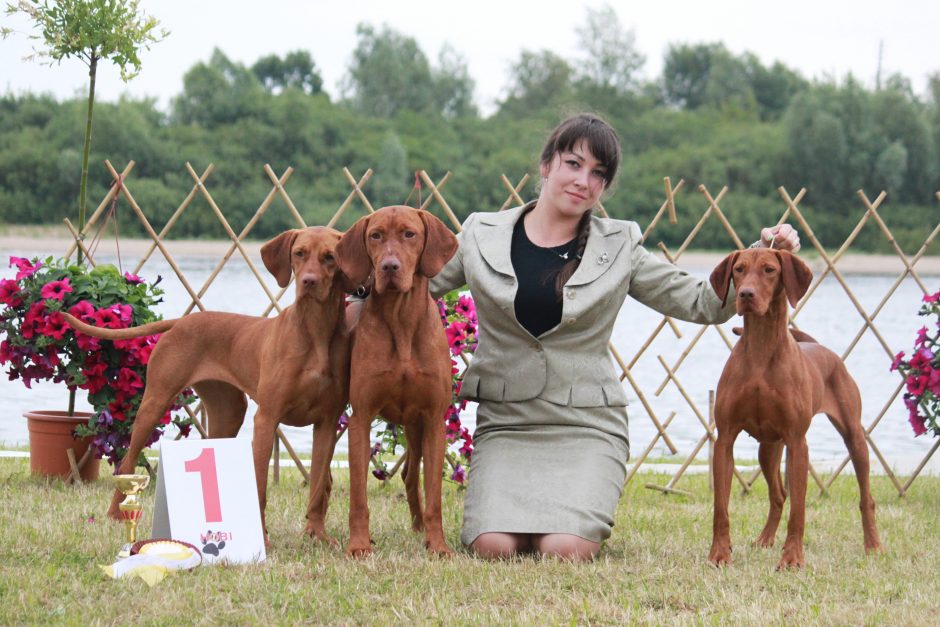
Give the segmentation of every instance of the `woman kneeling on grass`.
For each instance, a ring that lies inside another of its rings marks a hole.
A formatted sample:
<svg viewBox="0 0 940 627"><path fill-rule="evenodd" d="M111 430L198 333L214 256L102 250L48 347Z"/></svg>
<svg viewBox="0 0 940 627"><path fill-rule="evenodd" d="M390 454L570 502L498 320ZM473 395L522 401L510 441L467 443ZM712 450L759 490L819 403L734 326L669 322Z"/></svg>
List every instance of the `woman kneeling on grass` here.
<svg viewBox="0 0 940 627"><path fill-rule="evenodd" d="M622 155L616 131L596 115L580 114L563 121L551 134L540 156L541 189L537 200L504 212L471 214L464 223L458 253L430 283L435 297L466 284L475 301L479 323L477 349L462 382L461 397L479 402L472 469L465 501L462 542L483 558L503 558L526 552L577 560L593 560L603 540L610 536L614 513L623 488L629 454L627 398L609 356L608 345L617 314L627 295L663 314L703 324L724 322L734 314L734 298L723 308L709 284L651 255L641 244L641 230L635 222L593 217L592 209L614 180ZM776 249L799 250L799 235L788 224L761 230L762 243L773 240Z"/></svg>

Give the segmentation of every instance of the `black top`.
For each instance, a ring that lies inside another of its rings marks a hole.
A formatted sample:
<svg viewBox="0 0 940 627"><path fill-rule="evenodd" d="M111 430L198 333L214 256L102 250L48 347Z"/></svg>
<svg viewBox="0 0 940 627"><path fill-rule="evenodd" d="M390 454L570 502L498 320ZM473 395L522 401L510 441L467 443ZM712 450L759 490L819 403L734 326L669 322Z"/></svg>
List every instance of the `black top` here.
<svg viewBox="0 0 940 627"><path fill-rule="evenodd" d="M524 226L524 218L520 218L515 224L511 246L511 262L517 277L518 287L514 302L515 315L520 324L535 337L539 336L558 325L562 317L562 302L555 293L554 280L558 271L575 253L574 249L575 239L556 247L543 248L532 243L527 236Z"/></svg>

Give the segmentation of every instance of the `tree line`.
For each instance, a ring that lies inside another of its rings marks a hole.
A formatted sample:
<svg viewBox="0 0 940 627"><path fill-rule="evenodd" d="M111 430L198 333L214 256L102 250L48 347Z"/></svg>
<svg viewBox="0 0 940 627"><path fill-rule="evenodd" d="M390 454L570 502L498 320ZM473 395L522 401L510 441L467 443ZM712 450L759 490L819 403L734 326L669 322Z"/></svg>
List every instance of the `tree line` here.
<svg viewBox="0 0 940 627"><path fill-rule="evenodd" d="M164 112L149 98L98 104L92 164L108 159L119 169L130 159L138 162L129 186L155 226L161 227L193 186L183 164L189 160L198 172L212 162L217 168L206 184L236 232L248 221L272 186L261 167L269 162L276 172L296 168L287 191L309 225L327 222L351 189L341 172L345 165L358 177L369 167L376 172L364 191L376 206L402 203L412 190L415 170L424 169L437 181L448 169L454 174L442 193L459 216L497 209L508 195L499 178L504 172L512 181L537 172L537 155L549 130L566 114L586 109L603 115L619 131L625 152L622 173L605 205L610 215L647 224L663 201L663 176L687 182L678 200L679 226L664 226L657 235L669 245L678 243L708 205L694 190L702 182L715 194L725 184L730 192L720 205L743 238L755 237L759 226L775 222L786 207L775 190L783 184L793 195L803 186L808 192L800 207L826 246L840 245L865 209L854 192L888 192L882 215L904 250L914 252L937 222L940 173L940 73L930 78L927 95L917 95L905 76L890 76L871 89L852 76L811 81L779 62L766 66L753 53L733 54L722 44L674 44L666 51L661 75L643 79L644 58L636 49L633 32L624 28L610 8L590 9L577 31L582 56L568 60L549 50L524 50L511 65L506 89L492 114L482 116L473 102L474 83L463 56L447 45L433 62L412 38L388 28L360 24L347 74L337 94L328 94L311 54L303 50L260 58L250 65L235 62L219 49L184 73L183 88ZM84 104L80 99L59 101L45 94L6 95L0 98L0 223L56 223L76 213ZM225 237L204 199L197 198L173 231L176 236ZM260 239L294 225L288 212L275 205L252 233ZM716 220L709 222L695 241L699 246L726 250L731 243ZM887 251L884 236L873 225L859 234L857 249ZM111 181L101 166L93 167L88 197L103 198ZM129 217L122 220L122 233L134 234L136 221ZM536 194L531 183L522 196Z"/></svg>

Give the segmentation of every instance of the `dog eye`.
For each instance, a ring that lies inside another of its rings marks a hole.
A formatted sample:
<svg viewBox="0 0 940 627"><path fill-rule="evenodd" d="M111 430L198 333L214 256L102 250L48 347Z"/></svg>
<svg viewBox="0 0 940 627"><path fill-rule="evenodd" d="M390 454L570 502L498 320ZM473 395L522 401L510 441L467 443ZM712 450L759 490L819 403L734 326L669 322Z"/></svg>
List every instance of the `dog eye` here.
<svg viewBox="0 0 940 627"><path fill-rule="evenodd" d="M408 230L404 232L404 237L408 239L414 238L417 234L413 231Z"/></svg>
<svg viewBox="0 0 940 627"><path fill-rule="evenodd" d="M373 232L369 235L370 239L377 240L381 239L381 235L380 233L376 231L377 232Z"/></svg>
<svg viewBox="0 0 940 627"><path fill-rule="evenodd" d="M334 260L334 255L331 253L326 253L323 258L325 262L333 262Z"/></svg>
<svg viewBox="0 0 940 627"><path fill-rule="evenodd" d="M302 250L296 250L293 255L299 258L303 258L304 256L304 251Z"/></svg>
<svg viewBox="0 0 940 627"><path fill-rule="evenodd" d="M734 268L734 272L737 273L742 273L744 270L743 266L738 266Z"/></svg>
<svg viewBox="0 0 940 627"><path fill-rule="evenodd" d="M776 269L770 266L768 266L764 268L764 273L767 274L773 274L776 270Z"/></svg>

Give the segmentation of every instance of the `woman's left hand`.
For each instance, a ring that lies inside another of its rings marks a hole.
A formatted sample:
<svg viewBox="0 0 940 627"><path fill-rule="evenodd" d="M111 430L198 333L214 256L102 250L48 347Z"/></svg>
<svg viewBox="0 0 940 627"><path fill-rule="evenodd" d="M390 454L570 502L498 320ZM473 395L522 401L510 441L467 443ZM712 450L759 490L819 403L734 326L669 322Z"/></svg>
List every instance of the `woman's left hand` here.
<svg viewBox="0 0 940 627"><path fill-rule="evenodd" d="M798 231L788 224L783 224L772 227L761 229L760 243L761 247L770 247L795 253L799 251L801 246Z"/></svg>

